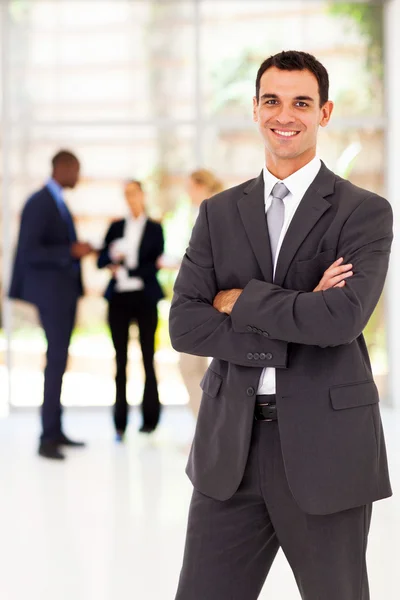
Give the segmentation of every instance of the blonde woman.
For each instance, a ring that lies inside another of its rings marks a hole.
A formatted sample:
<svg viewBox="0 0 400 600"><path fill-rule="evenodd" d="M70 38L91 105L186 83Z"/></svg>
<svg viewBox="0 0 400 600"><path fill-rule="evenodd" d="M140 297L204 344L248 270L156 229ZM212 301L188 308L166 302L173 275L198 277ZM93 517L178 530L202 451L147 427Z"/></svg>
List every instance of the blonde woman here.
<svg viewBox="0 0 400 600"><path fill-rule="evenodd" d="M201 400L201 395L200 382L208 366L208 358L181 353L179 362L181 374L189 396L189 405L193 414L197 419ZM186 188L194 210L194 221L196 217L202 201L222 191L223 187L222 182L211 172L205 169L200 169L191 173L188 180Z"/></svg>

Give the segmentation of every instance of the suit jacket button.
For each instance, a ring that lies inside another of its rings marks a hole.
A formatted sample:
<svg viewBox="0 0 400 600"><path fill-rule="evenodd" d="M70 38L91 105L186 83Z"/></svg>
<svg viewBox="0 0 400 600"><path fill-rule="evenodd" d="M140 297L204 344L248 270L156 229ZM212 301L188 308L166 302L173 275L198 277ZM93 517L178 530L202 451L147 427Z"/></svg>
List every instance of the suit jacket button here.
<svg viewBox="0 0 400 600"><path fill-rule="evenodd" d="M248 353L247 355L247 359L250 360L252 360L254 358L252 353Z"/></svg>
<svg viewBox="0 0 400 600"><path fill-rule="evenodd" d="M269 337L269 336L268 332L263 331L262 334L264 337Z"/></svg>
<svg viewBox="0 0 400 600"><path fill-rule="evenodd" d="M257 333L259 334L263 334L263 331L259 329L257 329Z"/></svg>
<svg viewBox="0 0 400 600"><path fill-rule="evenodd" d="M266 354L264 353L260 353L260 358L261 360L265 360L266 358Z"/></svg>
<svg viewBox="0 0 400 600"><path fill-rule="evenodd" d="M253 327L249 325L247 327L247 331L249 332L253 332Z"/></svg>
<svg viewBox="0 0 400 600"><path fill-rule="evenodd" d="M268 360L272 360L273 356L273 354L271 353L267 353L266 355L266 359Z"/></svg>
<svg viewBox="0 0 400 600"><path fill-rule="evenodd" d="M254 360L259 360L260 358L260 354L258 353L254 353Z"/></svg>
<svg viewBox="0 0 400 600"><path fill-rule="evenodd" d="M255 391L253 387L249 387L248 389L247 387L247 396L252 397L255 393Z"/></svg>

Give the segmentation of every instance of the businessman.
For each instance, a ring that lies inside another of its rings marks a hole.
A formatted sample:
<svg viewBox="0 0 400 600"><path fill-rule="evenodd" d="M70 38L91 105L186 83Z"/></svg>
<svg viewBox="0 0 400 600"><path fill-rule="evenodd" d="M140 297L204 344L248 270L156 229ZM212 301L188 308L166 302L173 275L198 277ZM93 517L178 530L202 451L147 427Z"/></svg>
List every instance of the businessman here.
<svg viewBox="0 0 400 600"><path fill-rule="evenodd" d="M72 216L64 200L63 188L75 188L79 178L80 164L76 156L68 151L62 150L56 154L52 160L52 175L43 188L32 195L25 204L22 214L19 236L9 297L31 303L37 307L39 315L47 340L47 361L44 380L44 397L41 411L42 429L39 448L39 454L45 458L61 460L65 457L61 450L61 446L84 446L82 442L73 441L64 434L62 427L62 410L60 398L63 376L66 368L70 339L74 324L78 298L83 294L80 260L92 251L89 244L78 241Z"/></svg>
<svg viewBox="0 0 400 600"><path fill-rule="evenodd" d="M329 100L329 79L325 67L308 53L288 51L264 60L257 74L253 114L265 146L265 165L259 177L226 191L203 203L176 283L170 318L171 343L178 351L214 357L202 381L202 403L187 471L194 486L183 565L176 600L256 600L278 550L281 546L291 566L303 600L369 600L365 558L372 503L391 494L377 392L362 332L379 299L387 270L392 237L392 211L387 201L336 176L316 156L318 129L328 124L334 106Z"/></svg>

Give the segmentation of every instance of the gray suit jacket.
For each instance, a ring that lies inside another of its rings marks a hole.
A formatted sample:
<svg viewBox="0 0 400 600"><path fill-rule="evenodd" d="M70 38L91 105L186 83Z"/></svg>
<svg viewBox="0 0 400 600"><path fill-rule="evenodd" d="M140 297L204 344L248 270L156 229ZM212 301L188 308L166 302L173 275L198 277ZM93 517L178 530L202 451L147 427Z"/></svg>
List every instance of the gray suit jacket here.
<svg viewBox="0 0 400 600"><path fill-rule="evenodd" d="M392 210L387 201L340 178L323 166L305 194L287 232L279 255L274 282L264 203L263 175L203 202L176 282L170 316L170 333L173 347L181 352L214 358L202 381L203 397L187 471L192 483L199 492L224 501L234 494L241 482L250 446L255 399L262 367L276 367L277 404L282 448L287 477L293 496L301 508L309 514L329 514L391 496L384 439L378 405L379 398L362 332L381 295L387 270L392 238ZM354 274L343 289L313 292L327 267L340 256L353 264ZM230 316L218 312L211 304L218 291L232 288L244 289Z"/></svg>

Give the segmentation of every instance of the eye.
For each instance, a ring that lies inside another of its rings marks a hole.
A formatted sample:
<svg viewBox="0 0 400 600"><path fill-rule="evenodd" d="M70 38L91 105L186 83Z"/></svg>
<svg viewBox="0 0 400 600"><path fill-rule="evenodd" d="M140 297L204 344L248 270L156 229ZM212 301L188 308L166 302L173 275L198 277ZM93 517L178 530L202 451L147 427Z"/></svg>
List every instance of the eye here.
<svg viewBox="0 0 400 600"><path fill-rule="evenodd" d="M309 106L306 102L300 101L299 101L295 104L298 106L302 108L308 107Z"/></svg>
<svg viewBox="0 0 400 600"><path fill-rule="evenodd" d="M269 105L273 105L277 104L277 100L275 99L268 99L263 103Z"/></svg>

